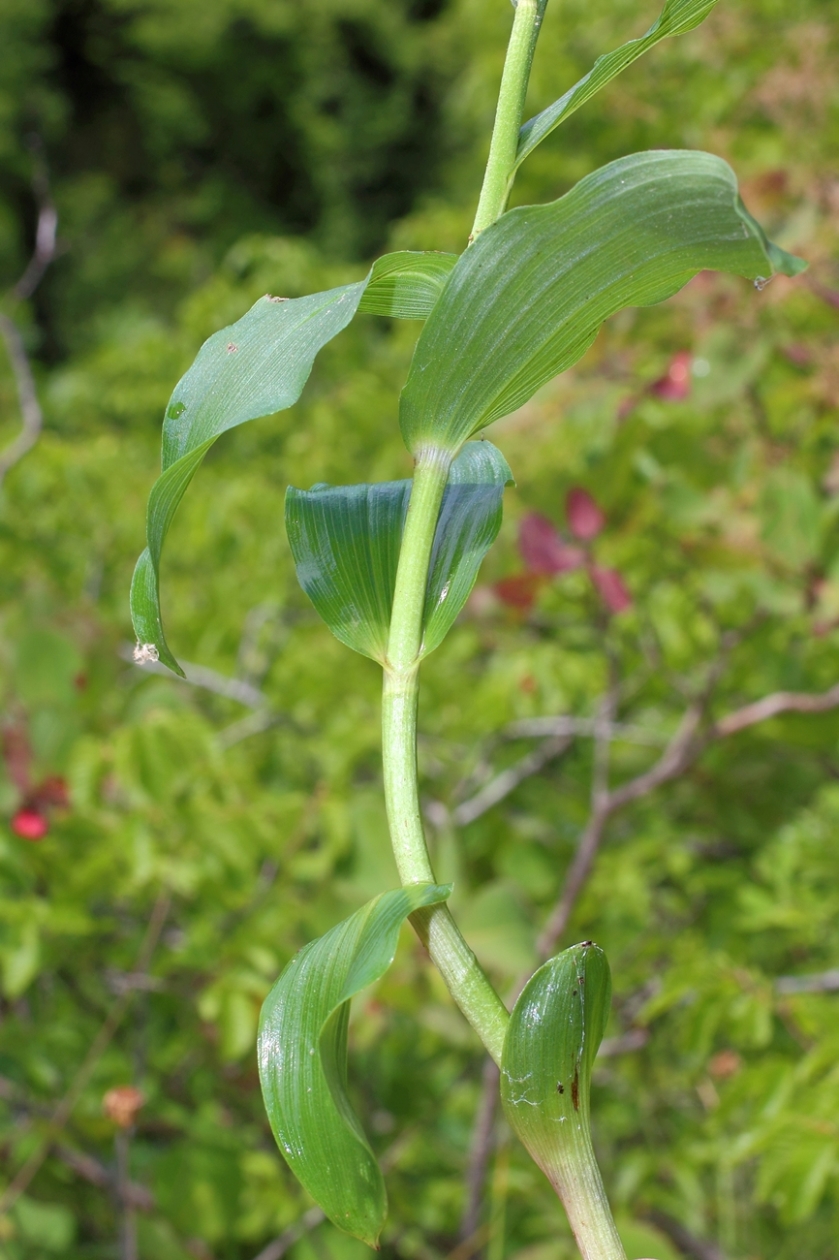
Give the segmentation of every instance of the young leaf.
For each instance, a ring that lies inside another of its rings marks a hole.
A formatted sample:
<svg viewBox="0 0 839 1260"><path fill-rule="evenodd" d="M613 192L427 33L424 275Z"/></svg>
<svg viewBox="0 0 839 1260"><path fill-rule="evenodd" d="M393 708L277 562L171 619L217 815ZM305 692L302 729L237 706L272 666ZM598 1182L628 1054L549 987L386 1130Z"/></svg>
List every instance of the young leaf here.
<svg viewBox="0 0 839 1260"><path fill-rule="evenodd" d="M537 1164L542 1168L562 1199L584 1256L624 1256L623 1250L611 1220L591 1141L589 1091L592 1068L608 1019L611 995L610 971L604 952L590 941L564 951L541 967L531 978L515 1004L505 1038L501 1072L501 1096L507 1120ZM600 1248L589 1251L590 1237L578 1234L580 1223L587 1229L598 1226L604 1234Z"/></svg>
<svg viewBox="0 0 839 1260"><path fill-rule="evenodd" d="M625 69L663 39L689 32L703 22L718 0L668 0L661 14L646 34L597 59L592 69L560 98L522 126L514 171L545 137Z"/></svg>
<svg viewBox="0 0 839 1260"><path fill-rule="evenodd" d="M338 1227L375 1247L386 1216L386 1193L381 1171L347 1095L347 1030L350 998L383 975L394 959L401 924L414 910L446 900L451 887L418 884L382 894L319 939L303 948L284 971L263 1004L258 1041L259 1072L266 1109L277 1144L300 1182Z"/></svg>
<svg viewBox="0 0 839 1260"><path fill-rule="evenodd" d="M806 265L770 243L739 201L734 173L722 159L697 151L655 151L621 158L586 177L554 204L514 209L485 230L458 261L421 334L400 403L400 422L407 447L415 453L426 444L456 450L470 435L526 402L540 386L577 361L592 343L603 320L625 306L654 304L675 293L696 273L709 267L757 279L780 271L794 275Z"/></svg>
<svg viewBox="0 0 839 1260"><path fill-rule="evenodd" d="M162 473L152 489L147 510L147 546L137 563L131 589L131 611L138 642L152 647L160 660L176 672L182 673L164 638L159 601L159 564L164 541L181 498L210 446L223 432L254 419L288 408L300 397L318 351L350 322L364 297L369 301L365 309L402 318L422 318L432 307L455 260L455 256L401 252L379 259L365 281L296 299L263 296L239 321L209 337L173 392L163 423Z"/></svg>
<svg viewBox="0 0 839 1260"><path fill-rule="evenodd" d="M456 254L446 253L401 251L383 256L374 263L370 279L359 306L360 312L405 319L425 319L431 312L458 258Z"/></svg>
<svg viewBox="0 0 839 1260"><path fill-rule="evenodd" d="M342 643L384 664L401 539L412 485L406 481L342 487L321 486L306 492L290 487L286 500L286 526L299 581L322 618ZM497 535L500 525L503 488L513 478L503 456L490 442L468 443L453 463L443 501L432 554L426 600L423 654L438 646L462 608L474 584L481 561Z"/></svg>

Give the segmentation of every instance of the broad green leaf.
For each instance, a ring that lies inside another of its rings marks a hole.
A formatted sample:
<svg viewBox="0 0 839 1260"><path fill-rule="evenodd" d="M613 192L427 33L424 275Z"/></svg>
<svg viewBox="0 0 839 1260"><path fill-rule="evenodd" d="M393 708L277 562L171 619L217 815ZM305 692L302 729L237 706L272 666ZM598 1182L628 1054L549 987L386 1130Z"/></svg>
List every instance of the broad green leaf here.
<svg viewBox="0 0 839 1260"><path fill-rule="evenodd" d="M303 948L284 971L263 1004L258 1041L259 1072L266 1109L278 1146L300 1182L337 1226L375 1248L386 1216L387 1198L381 1171L347 1095L347 1031L350 999L384 974L394 959L401 923L415 910L446 900L451 887L418 883L382 894L319 939Z"/></svg>
<svg viewBox="0 0 839 1260"><path fill-rule="evenodd" d="M402 251L383 256L374 263L370 279L359 306L361 312L406 319L425 319L431 312L457 260L458 255L447 253Z"/></svg>
<svg viewBox="0 0 839 1260"><path fill-rule="evenodd" d="M598 58L590 71L560 98L521 127L515 170L545 137L625 69L663 39L689 32L702 23L718 0L668 0L659 18L645 34Z"/></svg>
<svg viewBox="0 0 839 1260"><path fill-rule="evenodd" d="M380 258L364 281L293 300L265 295L240 320L209 337L172 393L163 424L162 473L152 489L147 510L147 546L136 565L131 592L131 611L138 643L152 647L159 659L176 672L182 673L166 642L161 619L159 596L159 567L163 544L180 500L211 445L224 432L246 422L291 407L300 396L318 351L350 322L365 296L368 311L406 318L421 318L431 310L456 256L402 252Z"/></svg>
<svg viewBox="0 0 839 1260"><path fill-rule="evenodd" d="M317 610L341 643L384 664L402 534L411 491L410 480L388 483L339 487L317 486L307 492L290 487L286 500L286 526L299 581ZM425 611L424 654L438 646L462 608L474 584L481 561L497 535L501 520L503 488L513 478L504 458L490 442L468 443L453 463L443 500L431 559Z"/></svg>
<svg viewBox="0 0 839 1260"><path fill-rule="evenodd" d="M695 273L707 268L728 271L758 280L779 271L794 275L806 265L771 244L739 200L734 172L722 159L697 151L655 151L622 158L585 177L566 196L551 204L512 210L483 232L459 260L420 337L400 403L400 423L408 449L415 453L426 443L456 450L470 435L526 402L542 384L577 361L592 343L603 320L623 307L654 304L677 292Z"/></svg>
<svg viewBox="0 0 839 1260"><path fill-rule="evenodd" d="M606 1201L591 1142L589 1089L593 1064L608 1020L611 996L611 978L604 951L590 941L564 951L544 965L531 977L515 1004L505 1038L501 1070L501 1096L507 1119L521 1141L562 1197L573 1226L579 1201L586 1183L595 1197Z"/></svg>

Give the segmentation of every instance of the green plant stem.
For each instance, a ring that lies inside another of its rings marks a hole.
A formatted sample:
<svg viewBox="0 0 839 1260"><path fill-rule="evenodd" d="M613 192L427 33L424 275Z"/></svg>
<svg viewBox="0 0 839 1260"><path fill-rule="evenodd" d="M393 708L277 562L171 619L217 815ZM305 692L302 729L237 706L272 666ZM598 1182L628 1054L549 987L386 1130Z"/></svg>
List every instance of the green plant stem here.
<svg viewBox="0 0 839 1260"><path fill-rule="evenodd" d="M450 452L433 449L418 458L400 554L383 686L383 761L386 804L397 867L403 884L435 880L423 831L418 792L416 749L418 681L424 601L435 531L452 457ZM496 1062L500 1061L509 1014L444 905L417 911L410 919L460 1008Z"/></svg>
<svg viewBox="0 0 839 1260"><path fill-rule="evenodd" d="M504 212L514 172L528 82L546 0L518 0L503 72L489 154L475 220L470 237L470 243Z"/></svg>
<svg viewBox="0 0 839 1260"><path fill-rule="evenodd" d="M626 1260L626 1253L616 1228L591 1141L588 1113L581 1121L571 1143L564 1144L559 1153L553 1152L550 1161L541 1165L562 1202L583 1260Z"/></svg>

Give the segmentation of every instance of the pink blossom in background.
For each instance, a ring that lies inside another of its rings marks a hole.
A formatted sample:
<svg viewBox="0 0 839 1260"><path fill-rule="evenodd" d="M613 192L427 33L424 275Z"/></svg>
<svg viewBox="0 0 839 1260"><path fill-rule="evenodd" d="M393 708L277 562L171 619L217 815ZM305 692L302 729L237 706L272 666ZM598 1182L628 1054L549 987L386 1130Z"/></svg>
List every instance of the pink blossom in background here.
<svg viewBox="0 0 839 1260"><path fill-rule="evenodd" d="M581 567L585 557L581 549L567 544L549 519L537 513L530 513L523 518L519 530L519 550L530 572L547 576L552 576Z"/></svg>
<svg viewBox="0 0 839 1260"><path fill-rule="evenodd" d="M36 842L44 838L49 830L49 824L45 816L33 808L22 808L12 817L11 824L12 830L20 837L31 842Z"/></svg>
<svg viewBox="0 0 839 1260"><path fill-rule="evenodd" d="M680 351L674 355L665 375L654 382L650 387L650 392L656 396L666 401L683 401L689 396L691 387L691 376L692 354L687 351Z"/></svg>
<svg viewBox="0 0 839 1260"><path fill-rule="evenodd" d="M632 598L620 574L617 570L592 566L590 572L593 583L604 603L611 613L617 614L629 608L632 604Z"/></svg>
<svg viewBox="0 0 839 1260"><path fill-rule="evenodd" d="M583 488L575 487L569 491L566 501L566 514L569 526L573 534L578 538L586 541L594 538L601 532L606 522L605 515L591 496Z"/></svg>

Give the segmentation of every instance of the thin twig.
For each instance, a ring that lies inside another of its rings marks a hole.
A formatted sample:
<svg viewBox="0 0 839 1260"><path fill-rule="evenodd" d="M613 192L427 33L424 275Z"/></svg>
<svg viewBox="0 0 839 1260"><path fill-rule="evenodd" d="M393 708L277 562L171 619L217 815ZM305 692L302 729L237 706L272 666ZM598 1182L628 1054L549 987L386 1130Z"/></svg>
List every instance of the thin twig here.
<svg viewBox="0 0 839 1260"><path fill-rule="evenodd" d="M499 1095L500 1072L494 1061L488 1055L484 1063L481 1094L474 1124L466 1177L466 1198L459 1233L459 1241L463 1243L474 1237L478 1229L486 1172L494 1143L495 1122Z"/></svg>
<svg viewBox="0 0 839 1260"><path fill-rule="evenodd" d="M33 154L32 187L38 207L38 215L33 253L23 273L11 291L18 301L29 299L35 291L48 268L54 260L58 251L57 235L58 219L57 211L51 196L47 166L43 158L40 136L32 135L29 146Z"/></svg>
<svg viewBox="0 0 839 1260"><path fill-rule="evenodd" d="M567 715L559 715L523 719L509 725L502 731L505 738L514 739L554 735L591 736L595 735L599 718L577 718ZM623 741L645 745L658 746L664 742L662 736L643 728L621 723L613 722L608 724L608 736L612 742Z"/></svg>
<svg viewBox="0 0 839 1260"><path fill-rule="evenodd" d="M94 1186L112 1191L126 1204L139 1211L150 1212L154 1210L155 1204L154 1196L145 1186L126 1180L119 1184L111 1171L103 1164L92 1156L57 1143L53 1148L54 1155L81 1178Z"/></svg>
<svg viewBox="0 0 839 1260"><path fill-rule="evenodd" d="M790 995L804 993L823 993L839 991L839 969L833 969L819 973L797 976L783 976L775 980L774 985L775 991L781 995Z"/></svg>
<svg viewBox="0 0 839 1260"><path fill-rule="evenodd" d="M42 429L43 417L27 353L22 338L15 322L4 313L0 313L0 333L4 341L15 380L22 422L20 432L0 454L0 484L11 468L35 445Z"/></svg>
<svg viewBox="0 0 839 1260"><path fill-rule="evenodd" d="M474 821L512 793L524 780L538 773L550 762L563 755L573 743L573 734L553 735L545 740L536 748L493 778L471 797L457 806L451 813L451 821L459 826L465 826Z"/></svg>
<svg viewBox="0 0 839 1260"><path fill-rule="evenodd" d="M724 1254L715 1243L697 1237L687 1230L683 1225L668 1214L652 1207L644 1214L646 1218L671 1240L682 1254L692 1260L725 1260Z"/></svg>
<svg viewBox="0 0 839 1260"><path fill-rule="evenodd" d="M8 1211L27 1188L47 1157L54 1141L66 1124L83 1091L89 1082L97 1065L133 1000L134 990L129 989L117 999L93 1040L84 1059L64 1096L55 1109L39 1144L21 1167L0 1197L0 1213ZM141 974L146 972L171 905L171 894L165 892L158 895L138 955L134 971Z"/></svg>
<svg viewBox="0 0 839 1260"><path fill-rule="evenodd" d="M150 661L139 663L133 659L134 647L125 643L119 650L119 654L122 659L131 663L142 672L156 674L212 693L241 704L245 707L260 711L270 708L270 700L261 690L245 680L229 677L203 665L186 662L181 662L186 678L180 679L162 663Z"/></svg>
<svg viewBox="0 0 839 1260"><path fill-rule="evenodd" d="M117 1194L121 1208L121 1216L119 1232L119 1260L138 1260L136 1219L133 1207L126 1192L130 1182L130 1139L128 1130L118 1130L115 1136L115 1143L117 1178Z"/></svg>

